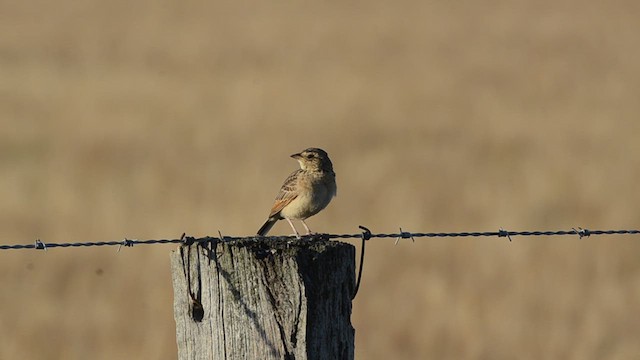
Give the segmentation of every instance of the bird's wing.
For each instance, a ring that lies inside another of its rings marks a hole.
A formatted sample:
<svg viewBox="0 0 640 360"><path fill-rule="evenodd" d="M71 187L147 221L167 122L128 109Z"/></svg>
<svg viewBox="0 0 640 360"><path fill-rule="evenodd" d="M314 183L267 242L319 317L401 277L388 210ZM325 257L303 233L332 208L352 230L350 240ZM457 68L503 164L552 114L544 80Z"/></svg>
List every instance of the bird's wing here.
<svg viewBox="0 0 640 360"><path fill-rule="evenodd" d="M295 199L298 195L298 190L297 186L299 174L303 171L300 169L291 174L285 181L276 197L275 202L271 210L269 217L275 216L285 207Z"/></svg>

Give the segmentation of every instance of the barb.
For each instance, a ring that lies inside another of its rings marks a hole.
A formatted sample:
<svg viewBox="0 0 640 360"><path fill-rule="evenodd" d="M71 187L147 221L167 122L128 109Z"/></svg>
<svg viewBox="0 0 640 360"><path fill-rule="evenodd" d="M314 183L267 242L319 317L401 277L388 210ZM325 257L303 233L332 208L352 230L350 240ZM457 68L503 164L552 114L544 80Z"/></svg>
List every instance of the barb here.
<svg viewBox="0 0 640 360"><path fill-rule="evenodd" d="M39 250L43 250L46 251L47 249L46 243L45 245L40 239L36 239L35 244L35 249Z"/></svg>
<svg viewBox="0 0 640 360"><path fill-rule="evenodd" d="M587 229L585 229L578 227L577 231L575 228L572 229L579 237L581 239L584 237L588 237L591 235L591 231Z"/></svg>
<svg viewBox="0 0 640 360"><path fill-rule="evenodd" d="M399 228L400 234L401 235L397 237L395 241L394 245L396 245L399 243L400 239L411 239L413 243L414 242L416 241L410 232L404 232L401 227Z"/></svg>
<svg viewBox="0 0 640 360"><path fill-rule="evenodd" d="M602 235L633 235L640 234L640 230L591 230L579 227L570 230L548 231L509 231L502 229L492 232L467 232L415 233L405 232L400 229L400 233L387 233L373 234L366 228L361 228L364 232L352 234L321 234L325 239L362 239L366 240L377 238L409 239L426 238L496 237L506 237L511 241L513 237L520 236L524 237L539 236L577 236L581 238ZM14 250L27 249L46 250L54 248L59 248L105 246L131 247L135 245L178 244L189 245L195 243L212 242L210 241L228 242L241 240L246 241L267 241L281 239L294 239L294 236L279 236L259 237L255 236L241 237L224 236L220 233L218 238L209 237L197 238L184 235L180 239L136 240L127 239L118 241L90 242L58 243L45 243L38 238L34 243L26 244L0 245L0 250Z"/></svg>
<svg viewBox="0 0 640 360"><path fill-rule="evenodd" d="M507 237L509 240L509 242L512 242L512 240L510 236L508 231L507 231L500 227L498 236L501 237Z"/></svg>
<svg viewBox="0 0 640 360"><path fill-rule="evenodd" d="M133 241L126 238L120 243L119 247L118 245L117 253L119 253L122 247L122 246L129 247L133 247L134 245Z"/></svg>

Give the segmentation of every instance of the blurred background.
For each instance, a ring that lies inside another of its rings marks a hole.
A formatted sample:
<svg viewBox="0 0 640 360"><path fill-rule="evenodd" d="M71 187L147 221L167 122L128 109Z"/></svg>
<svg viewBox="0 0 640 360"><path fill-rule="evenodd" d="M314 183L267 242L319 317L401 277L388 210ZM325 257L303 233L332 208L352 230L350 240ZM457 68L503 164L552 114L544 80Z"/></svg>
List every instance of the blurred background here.
<svg viewBox="0 0 640 360"><path fill-rule="evenodd" d="M521 230L615 229L638 228L640 219L638 180L640 173L640 91L639 2L619 0L457 1L238 2L226 1L27 1L0 1L0 243L67 242L176 238L184 232L193 236L254 234L266 217L283 179L298 166L288 155L311 146L324 148L331 155L338 178L338 196L326 210L308 221L313 231L356 234L361 223L375 232L425 232ZM640 324L640 237L632 236L579 238L575 237L424 239L393 245L392 239L369 242L363 281L353 308L357 359L638 359ZM176 359L169 256L174 244L128 248L98 248L0 251L0 359ZM273 234L290 234L286 222L273 229Z"/></svg>

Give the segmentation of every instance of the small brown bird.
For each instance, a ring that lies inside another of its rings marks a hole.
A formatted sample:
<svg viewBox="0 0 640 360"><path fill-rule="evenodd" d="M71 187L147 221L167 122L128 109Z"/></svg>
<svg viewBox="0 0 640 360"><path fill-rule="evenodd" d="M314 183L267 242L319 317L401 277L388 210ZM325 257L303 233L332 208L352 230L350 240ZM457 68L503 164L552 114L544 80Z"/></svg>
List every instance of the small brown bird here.
<svg viewBox="0 0 640 360"><path fill-rule="evenodd" d="M318 148L310 148L290 156L299 162L301 168L294 172L286 179L277 196L268 218L256 234L265 236L278 220L286 219L295 233L296 237L301 238L293 224L292 219L301 220L308 234L312 233L304 220L316 214L325 208L336 194L337 188L332 163L325 151Z"/></svg>

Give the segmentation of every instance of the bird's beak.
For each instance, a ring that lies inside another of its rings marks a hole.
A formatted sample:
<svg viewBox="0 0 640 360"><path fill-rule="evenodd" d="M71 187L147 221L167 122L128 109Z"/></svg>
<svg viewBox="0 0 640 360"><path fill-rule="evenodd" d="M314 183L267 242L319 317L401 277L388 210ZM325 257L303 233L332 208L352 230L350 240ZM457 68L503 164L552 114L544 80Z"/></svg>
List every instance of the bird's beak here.
<svg viewBox="0 0 640 360"><path fill-rule="evenodd" d="M297 154L293 154L289 157L296 159L296 160L301 158L302 156L302 154L300 153L295 153Z"/></svg>

